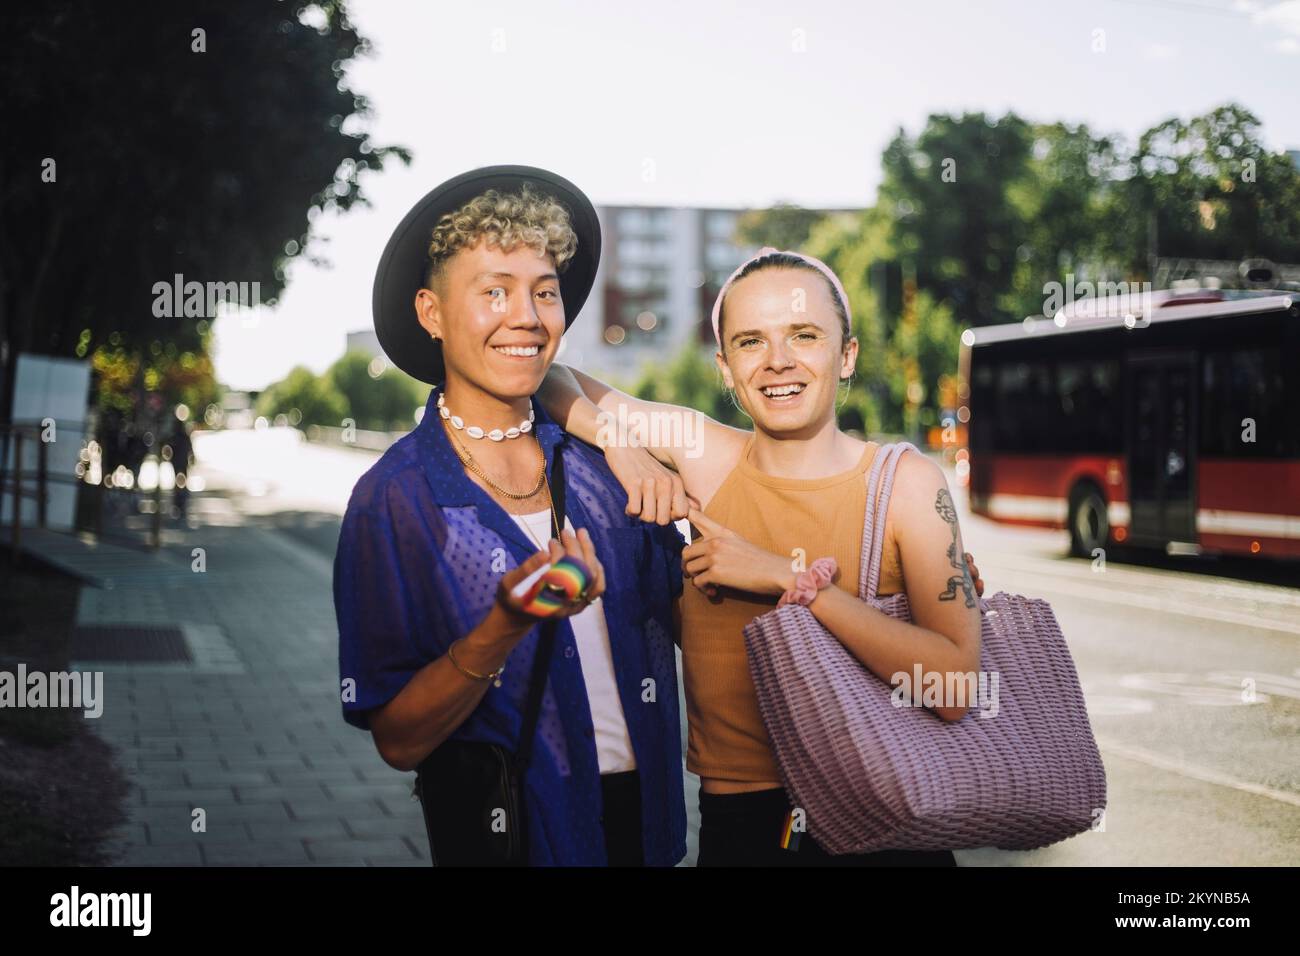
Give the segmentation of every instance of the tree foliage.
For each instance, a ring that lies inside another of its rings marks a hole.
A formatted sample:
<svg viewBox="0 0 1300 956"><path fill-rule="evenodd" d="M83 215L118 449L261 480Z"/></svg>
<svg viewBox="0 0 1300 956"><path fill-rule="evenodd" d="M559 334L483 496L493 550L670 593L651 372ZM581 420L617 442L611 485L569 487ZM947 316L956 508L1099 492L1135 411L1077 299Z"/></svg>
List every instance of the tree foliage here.
<svg viewBox="0 0 1300 956"><path fill-rule="evenodd" d="M955 400L954 384L961 328L1022 319L1043 310L1049 282L1150 281L1153 256L1236 260L1257 256L1290 263L1300 262L1300 174L1289 157L1264 147L1258 118L1239 105L1227 104L1195 118L1166 120L1144 133L1134 146L1081 125L1030 122L1012 113L998 117L980 113L931 116L916 135L900 129L882 155L883 176L876 205L854 216L821 216L785 205L744 217L736 241L801 249L826 261L842 280L851 304L860 349L854 385L839 414L845 427L912 433L936 422ZM716 377L708 368L696 383L678 382L667 389L674 395L696 395ZM681 356L673 366L676 377L696 366Z"/></svg>
<svg viewBox="0 0 1300 956"><path fill-rule="evenodd" d="M257 414L273 420L279 413L286 416L290 424L304 428L313 425L340 427L347 416L346 402L326 376L319 376L304 366L295 366L284 379L271 385L260 393L254 407Z"/></svg>
<svg viewBox="0 0 1300 956"><path fill-rule="evenodd" d="M915 139L901 129L884 152L880 202L894 218L894 244L898 255L915 269L917 285L949 304L962 320L973 323L976 317L996 315L999 298L1009 289L1017 249L1026 241L1027 225L1008 197L1011 184L1024 175L1031 148L1031 126L1012 113L998 119L979 113L959 116L933 115Z"/></svg>
<svg viewBox="0 0 1300 956"><path fill-rule="evenodd" d="M738 427L751 427L751 422L725 388L716 364L699 348L693 344L687 344L666 365L647 367L630 391L636 396L649 401L664 402L696 409L718 421Z"/></svg>
<svg viewBox="0 0 1300 956"><path fill-rule="evenodd" d="M7 348L9 372L0 383L0 419L6 416L13 366L20 351L72 356L78 347L94 352L116 333L115 350L144 355L155 340L191 353L200 348L209 317L155 315L155 285L181 273L186 281L259 283L262 303L273 303L284 289L286 264L309 248L313 217L364 201L360 175L394 158L410 161L406 149L374 145L365 131L369 105L346 81L344 68L368 47L349 22L343 0L235 3L199 0L182 5L154 0L121 4L73 0L52 6L19 6L5 11L7 54L0 61L0 123L7 132L0 162L0 340Z"/></svg>
<svg viewBox="0 0 1300 956"><path fill-rule="evenodd" d="M1042 309L1045 283L1076 280L1150 281L1153 257L1234 260L1258 256L1289 263L1300 262L1300 173L1286 154L1265 148L1258 119L1241 105L1228 104L1187 120L1172 118L1145 132L1131 149L1117 137L1096 134L1085 125L1030 124L1016 115L933 116L914 138L901 129L884 153L879 206L891 215L897 260L915 271L918 286L952 308L960 324L978 325L1017 320Z"/></svg>
<svg viewBox="0 0 1300 956"><path fill-rule="evenodd" d="M359 428L379 430L400 430L412 428L415 423L414 414L427 400L430 387L407 375L399 369L360 351L350 351L332 365L326 375L330 384L343 399L349 415Z"/></svg>
<svg viewBox="0 0 1300 956"><path fill-rule="evenodd" d="M255 407L257 413L270 419L282 414L294 425L305 428L311 425L340 427L345 419L351 419L356 428L383 431L410 430L415 424L415 413L427 400L430 387L366 352L354 350L346 353L319 376L303 366L294 367L286 378L271 385L259 395Z"/></svg>
<svg viewBox="0 0 1300 956"><path fill-rule="evenodd" d="M1127 210L1138 214L1115 219L1124 228L1123 249L1131 272L1144 274L1147 268L1145 252L1148 224L1154 219L1154 242L1161 256L1229 260L1259 256L1286 263L1300 262L1300 173L1286 153L1270 153L1262 144L1260 122L1250 111L1230 103L1187 121L1172 118L1143 133L1129 162L1131 174L1120 193L1117 213Z"/></svg>
<svg viewBox="0 0 1300 956"><path fill-rule="evenodd" d="M737 222L735 238L739 243L758 247L769 246L782 250L800 250L807 242L812 231L826 215L821 211L807 209L787 203L779 203L768 209L749 210L742 214Z"/></svg>

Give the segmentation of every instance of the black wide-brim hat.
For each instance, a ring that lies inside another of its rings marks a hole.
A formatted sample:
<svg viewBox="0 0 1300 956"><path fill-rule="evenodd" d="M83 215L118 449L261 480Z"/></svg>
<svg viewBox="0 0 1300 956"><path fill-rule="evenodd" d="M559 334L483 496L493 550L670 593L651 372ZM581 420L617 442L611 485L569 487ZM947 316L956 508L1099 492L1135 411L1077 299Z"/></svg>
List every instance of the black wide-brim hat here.
<svg viewBox="0 0 1300 956"><path fill-rule="evenodd" d="M373 289L372 308L378 341L389 359L401 370L419 380L434 385L441 384L445 376L441 342L435 341L418 322L414 305L416 293L424 286L429 264L428 249L436 223L445 214L454 211L489 189L512 192L527 183L537 192L552 197L565 207L578 240L577 250L558 279L565 312L566 329L572 324L589 294L595 278L601 251L601 232L595 208L585 194L565 178L539 168L515 165L498 165L471 170L442 183L422 198L393 231L380 260Z"/></svg>

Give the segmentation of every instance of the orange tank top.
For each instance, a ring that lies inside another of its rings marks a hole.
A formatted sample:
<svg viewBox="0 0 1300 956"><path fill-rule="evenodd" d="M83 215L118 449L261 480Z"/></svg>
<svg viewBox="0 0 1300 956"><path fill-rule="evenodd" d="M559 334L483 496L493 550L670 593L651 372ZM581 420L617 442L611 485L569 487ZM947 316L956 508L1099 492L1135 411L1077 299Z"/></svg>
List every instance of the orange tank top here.
<svg viewBox="0 0 1300 956"><path fill-rule="evenodd" d="M684 687L688 718L687 770L704 777L747 782L781 781L778 764L760 714L744 646L743 627L755 617L774 609L779 598L725 589L712 602L687 581L681 601L681 643ZM805 566L822 557L834 557L840 572L833 585L857 594L866 501L866 477L879 444L871 441L857 465L848 471L817 479L778 478L761 473L749 461L752 438L739 462L704 510L706 514L759 547L795 560L801 548ZM878 594L883 596L903 590L901 564L888 522Z"/></svg>

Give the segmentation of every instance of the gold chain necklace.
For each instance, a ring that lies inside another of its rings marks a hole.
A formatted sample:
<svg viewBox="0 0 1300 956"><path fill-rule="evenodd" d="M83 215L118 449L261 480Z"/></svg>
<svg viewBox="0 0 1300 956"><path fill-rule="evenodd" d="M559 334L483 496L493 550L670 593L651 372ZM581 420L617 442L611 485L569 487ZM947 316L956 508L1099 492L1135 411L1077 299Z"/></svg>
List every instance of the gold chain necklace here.
<svg viewBox="0 0 1300 956"><path fill-rule="evenodd" d="M532 489L526 492L518 493L507 490L494 482L463 447L451 432L447 431L458 456L464 466L481 479L492 489L508 498L515 500L522 500L533 497L541 490L545 483L545 459L539 443L538 447L541 464L537 480Z"/></svg>
<svg viewBox="0 0 1300 956"><path fill-rule="evenodd" d="M467 451L459 443L452 432L448 430L446 432L451 441L462 464L481 479L493 490L513 500L523 500L535 496L544 486L547 490L548 508L551 514L556 540L561 536L545 469L545 457L539 441L538 446L540 462L540 471L538 481L531 491L524 493L517 493L509 491L496 484L482 469ZM539 550L545 550L545 544L537 541L524 521L525 529L532 540L539 545Z"/></svg>

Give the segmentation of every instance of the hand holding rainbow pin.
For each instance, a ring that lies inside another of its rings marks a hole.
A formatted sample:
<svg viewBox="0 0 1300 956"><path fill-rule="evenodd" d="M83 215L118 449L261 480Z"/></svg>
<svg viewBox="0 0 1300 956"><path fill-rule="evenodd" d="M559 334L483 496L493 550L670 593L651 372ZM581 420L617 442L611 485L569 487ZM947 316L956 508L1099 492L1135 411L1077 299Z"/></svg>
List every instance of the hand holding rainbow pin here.
<svg viewBox="0 0 1300 956"><path fill-rule="evenodd" d="M502 578L498 593L498 602L514 615L534 620L570 616L583 610L603 594L605 583L603 568L595 555L594 547L586 530L582 528L575 534L566 528L558 541L551 539L546 550L538 552Z"/></svg>
<svg viewBox="0 0 1300 956"><path fill-rule="evenodd" d="M545 565L532 573L512 590L512 594L520 600L523 610L538 617L551 617L571 601L586 602L586 591L591 581L591 572L580 560L566 555L557 562Z"/></svg>

